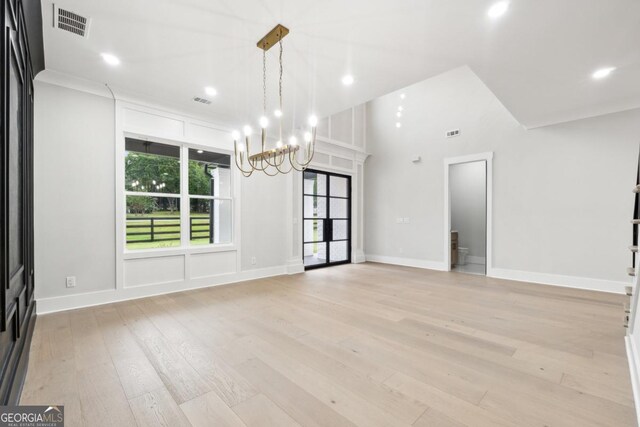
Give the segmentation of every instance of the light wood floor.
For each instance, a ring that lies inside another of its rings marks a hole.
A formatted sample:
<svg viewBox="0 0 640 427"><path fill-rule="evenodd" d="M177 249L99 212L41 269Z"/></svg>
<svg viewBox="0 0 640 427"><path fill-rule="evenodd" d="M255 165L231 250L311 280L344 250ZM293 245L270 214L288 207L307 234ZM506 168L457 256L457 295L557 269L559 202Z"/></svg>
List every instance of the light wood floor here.
<svg viewBox="0 0 640 427"><path fill-rule="evenodd" d="M30 365L21 404L64 404L68 426L80 425L299 426L634 426L636 421L621 324L623 296L498 280L457 273L445 273L368 263L317 270L301 275L278 277L42 316L38 318L32 344Z"/></svg>

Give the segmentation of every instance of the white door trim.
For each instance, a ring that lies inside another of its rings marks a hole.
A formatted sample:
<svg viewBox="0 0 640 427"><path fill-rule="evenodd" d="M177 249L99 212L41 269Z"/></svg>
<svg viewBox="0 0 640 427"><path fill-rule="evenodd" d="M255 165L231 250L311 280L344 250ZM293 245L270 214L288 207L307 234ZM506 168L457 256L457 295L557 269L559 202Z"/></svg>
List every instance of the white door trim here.
<svg viewBox="0 0 640 427"><path fill-rule="evenodd" d="M486 198L487 211L486 238L486 276L492 276L492 224L493 222L492 217L493 181L492 177L493 173L492 168L493 156L493 152L482 153L448 158L444 159L444 239L445 265L446 271L451 271L451 248L450 241L451 219L450 199L449 176L450 165L482 161L486 161L486 185L487 189Z"/></svg>

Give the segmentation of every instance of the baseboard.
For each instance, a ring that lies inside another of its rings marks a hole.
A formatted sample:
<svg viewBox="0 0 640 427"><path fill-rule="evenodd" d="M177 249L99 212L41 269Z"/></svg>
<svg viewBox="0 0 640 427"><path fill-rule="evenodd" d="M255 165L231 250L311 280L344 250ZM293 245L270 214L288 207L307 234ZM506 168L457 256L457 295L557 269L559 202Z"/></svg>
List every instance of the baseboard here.
<svg viewBox="0 0 640 427"><path fill-rule="evenodd" d="M165 283L154 285L130 287L121 289L115 289L63 296L37 299L37 314L43 314L74 309L102 305L117 302L142 298L159 295L228 284L287 274L291 274L287 266L276 266L267 268L248 270L237 273L227 274L204 279L200 279L182 282Z"/></svg>
<svg viewBox="0 0 640 427"><path fill-rule="evenodd" d="M640 371L638 370L640 367L640 360L638 357L638 351L631 336L627 335L625 338L625 342L628 362L629 366L633 394L638 423L640 427Z"/></svg>
<svg viewBox="0 0 640 427"><path fill-rule="evenodd" d="M442 271L447 271L446 263L441 261L434 261L418 259L406 258L392 257L366 254L366 261L373 262L405 266L419 268Z"/></svg>
<svg viewBox="0 0 640 427"><path fill-rule="evenodd" d="M366 257L363 251L361 250L356 250L353 259L353 263L362 263L366 262Z"/></svg>
<svg viewBox="0 0 640 427"><path fill-rule="evenodd" d="M621 294L625 293L625 289L630 283L607 280L573 276L522 271L497 268L491 268L488 272L487 276L495 278L548 285L558 286L581 289Z"/></svg>
<svg viewBox="0 0 640 427"><path fill-rule="evenodd" d="M293 259L292 259L287 262L286 269L286 273L290 275L295 274L304 273L305 270L303 261L299 258L297 257Z"/></svg>
<svg viewBox="0 0 640 427"><path fill-rule="evenodd" d="M486 264L486 258L484 257L475 256L471 255L467 255L466 259L467 263L476 264L482 264L482 265Z"/></svg>

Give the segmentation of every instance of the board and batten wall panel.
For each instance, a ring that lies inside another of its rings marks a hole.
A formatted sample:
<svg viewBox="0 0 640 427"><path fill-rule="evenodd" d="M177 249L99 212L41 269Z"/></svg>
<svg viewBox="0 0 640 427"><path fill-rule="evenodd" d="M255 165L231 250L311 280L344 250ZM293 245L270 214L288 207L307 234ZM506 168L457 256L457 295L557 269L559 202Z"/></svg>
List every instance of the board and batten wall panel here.
<svg viewBox="0 0 640 427"><path fill-rule="evenodd" d="M130 132L134 132L153 137L183 141L185 132L185 122L181 120L169 117L170 116L156 114L127 107L124 111L123 128Z"/></svg>
<svg viewBox="0 0 640 427"><path fill-rule="evenodd" d="M235 269L236 256L234 252L215 252L211 253L198 253L190 255L190 279L198 279L234 273Z"/></svg>
<svg viewBox="0 0 640 427"><path fill-rule="evenodd" d="M178 255L174 256L163 256L148 258L128 259L124 260L124 283L125 287L132 287L146 285L161 284L175 282L179 282L185 280L185 255Z"/></svg>

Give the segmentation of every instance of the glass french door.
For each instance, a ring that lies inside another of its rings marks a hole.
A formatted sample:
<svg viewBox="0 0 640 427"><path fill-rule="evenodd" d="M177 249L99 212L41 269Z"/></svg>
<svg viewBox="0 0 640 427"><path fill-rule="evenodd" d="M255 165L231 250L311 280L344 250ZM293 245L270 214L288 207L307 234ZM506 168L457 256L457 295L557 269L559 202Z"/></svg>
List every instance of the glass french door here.
<svg viewBox="0 0 640 427"><path fill-rule="evenodd" d="M305 269L323 267L351 262L351 178L347 176L314 170L306 170L303 174L303 254Z"/></svg>

